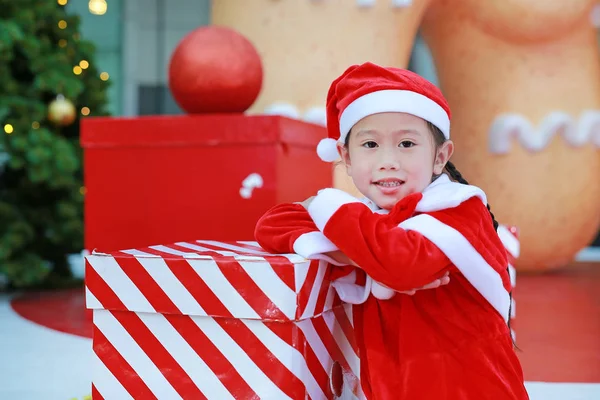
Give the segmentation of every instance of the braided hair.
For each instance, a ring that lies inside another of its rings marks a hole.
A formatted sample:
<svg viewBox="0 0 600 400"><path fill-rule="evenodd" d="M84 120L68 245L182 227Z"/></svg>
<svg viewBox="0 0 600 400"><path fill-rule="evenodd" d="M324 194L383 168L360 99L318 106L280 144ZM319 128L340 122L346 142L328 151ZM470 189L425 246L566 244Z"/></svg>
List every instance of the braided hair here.
<svg viewBox="0 0 600 400"><path fill-rule="evenodd" d="M462 174L458 170L452 162L448 161L445 166L445 170L446 170L451 179L462 184L468 185L469 184L467 180L463 178ZM441 130L431 123L427 121L427 125L429 129L433 135L436 147L440 146L447 140ZM487 208L491 218L491 221L495 230L497 231L499 224L496 220L492 212L489 204L487 204ZM509 306L508 325L510 331L510 319L512 312L512 289L509 293L510 302ZM507 265L507 272L510 277L510 272Z"/></svg>

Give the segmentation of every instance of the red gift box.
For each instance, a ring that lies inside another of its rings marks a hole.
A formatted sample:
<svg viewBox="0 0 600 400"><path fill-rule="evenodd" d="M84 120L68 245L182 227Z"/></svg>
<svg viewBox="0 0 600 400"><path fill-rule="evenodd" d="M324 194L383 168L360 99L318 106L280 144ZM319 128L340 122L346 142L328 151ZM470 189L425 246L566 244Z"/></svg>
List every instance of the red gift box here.
<svg viewBox="0 0 600 400"><path fill-rule="evenodd" d="M281 202L302 201L324 187L332 186L331 165L320 160L316 154L316 145L327 134L324 127L278 116L247 116L233 113L232 115L158 116L135 118L89 118L82 121L81 142L84 149L85 207L85 249L101 248L106 251L208 237L218 240L252 240L255 223L267 209Z"/></svg>
<svg viewBox="0 0 600 400"><path fill-rule="evenodd" d="M110 253L96 253L86 257L86 304L93 311L94 333L93 339L94 361L92 373L94 399L156 398L163 399L334 399L364 399L360 384L360 363L353 325L352 306L341 302L329 280L329 265L323 261L305 259L295 254L269 255L252 242L193 241Z"/></svg>

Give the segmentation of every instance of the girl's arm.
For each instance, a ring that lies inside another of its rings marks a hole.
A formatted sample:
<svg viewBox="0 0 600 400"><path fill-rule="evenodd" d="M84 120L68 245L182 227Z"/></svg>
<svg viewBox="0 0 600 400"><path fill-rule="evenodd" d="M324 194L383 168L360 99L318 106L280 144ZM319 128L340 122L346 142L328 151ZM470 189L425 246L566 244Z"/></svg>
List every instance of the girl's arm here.
<svg viewBox="0 0 600 400"><path fill-rule="evenodd" d="M417 287L421 287L444 276L453 266L447 256L432 242L416 231L403 229L397 226L406 219L407 215L413 214L417 204L423 196L419 193L409 196L401 201L389 214L383 215L374 213L365 205L344 192L336 189L325 189L314 198L308 207L309 214L317 226L328 239L370 276L375 280L397 291L407 291Z"/></svg>
<svg viewBox="0 0 600 400"><path fill-rule="evenodd" d="M255 228L255 238L259 245L268 252L277 254L296 253L308 259L324 259L336 265L353 265L351 260L345 255L329 240L319 231L306 209L301 203L278 205L272 208L260 218Z"/></svg>

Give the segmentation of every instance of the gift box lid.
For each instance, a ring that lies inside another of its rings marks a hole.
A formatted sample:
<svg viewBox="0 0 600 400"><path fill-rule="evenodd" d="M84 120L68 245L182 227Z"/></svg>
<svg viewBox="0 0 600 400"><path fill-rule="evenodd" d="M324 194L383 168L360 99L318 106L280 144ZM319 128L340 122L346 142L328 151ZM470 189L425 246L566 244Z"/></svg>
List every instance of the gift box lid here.
<svg viewBox="0 0 600 400"><path fill-rule="evenodd" d="M83 148L142 147L188 146L192 145L207 146L255 144L262 145L280 143L297 146L315 148L321 139L327 137L326 129L322 126L281 116L232 114L205 114L197 115L123 117L119 118L109 117L83 118L80 141Z"/></svg>
<svg viewBox="0 0 600 400"><path fill-rule="evenodd" d="M150 313L175 314L275 321L303 320L320 314L338 304L339 300L328 278L329 267L325 261L309 260L295 254L272 255L266 252L255 242L222 242L200 240L193 242L185 242L105 253L94 252L86 257L86 308Z"/></svg>

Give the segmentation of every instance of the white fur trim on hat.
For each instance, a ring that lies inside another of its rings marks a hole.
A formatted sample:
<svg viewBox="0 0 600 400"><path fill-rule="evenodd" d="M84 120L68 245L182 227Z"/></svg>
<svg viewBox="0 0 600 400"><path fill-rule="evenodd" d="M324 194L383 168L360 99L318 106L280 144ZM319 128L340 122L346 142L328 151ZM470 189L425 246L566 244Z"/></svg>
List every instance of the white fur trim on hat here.
<svg viewBox="0 0 600 400"><path fill-rule="evenodd" d="M335 161L339 159L339 154L337 148L337 143L335 139L329 138L325 138L320 141L317 147L317 153L321 160L327 162L331 162Z"/></svg>
<svg viewBox="0 0 600 400"><path fill-rule="evenodd" d="M450 121L447 112L437 103L428 97L416 92L404 90L383 90L372 92L358 98L348 105L342 113L339 124L340 128L340 137L339 141L343 143L351 128L362 119L370 115L387 112L402 112L414 115L432 123L442 131L447 140L450 138Z"/></svg>

